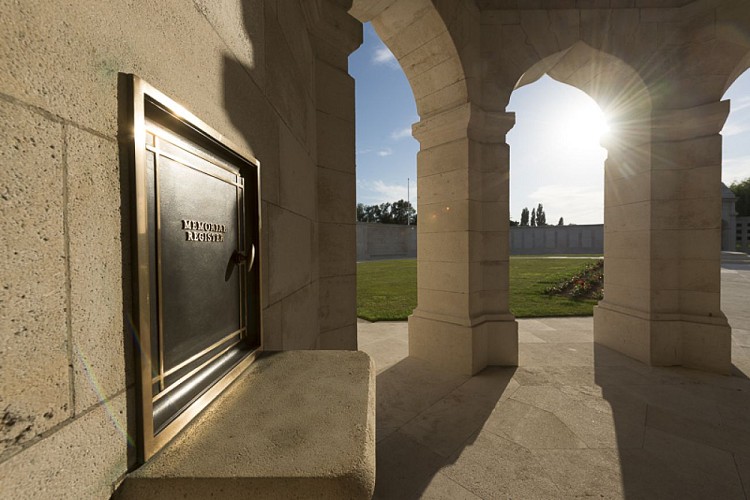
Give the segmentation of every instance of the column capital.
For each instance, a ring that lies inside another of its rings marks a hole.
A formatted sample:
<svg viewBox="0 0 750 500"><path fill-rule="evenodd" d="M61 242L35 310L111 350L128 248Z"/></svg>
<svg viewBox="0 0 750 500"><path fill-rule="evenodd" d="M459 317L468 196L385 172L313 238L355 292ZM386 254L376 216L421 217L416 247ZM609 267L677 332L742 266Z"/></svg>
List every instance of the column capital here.
<svg viewBox="0 0 750 500"><path fill-rule="evenodd" d="M669 141L679 141L718 134L722 129L730 111L730 105L729 100L723 100L690 108L680 109L654 110L652 114L652 140L656 142Z"/></svg>
<svg viewBox="0 0 750 500"><path fill-rule="evenodd" d="M420 143L423 150L434 146L463 138L467 138L484 143L504 143L507 132L515 125L515 113L509 112L487 111L472 103L465 103L448 110L437 113L423 118L412 126L413 135Z"/></svg>

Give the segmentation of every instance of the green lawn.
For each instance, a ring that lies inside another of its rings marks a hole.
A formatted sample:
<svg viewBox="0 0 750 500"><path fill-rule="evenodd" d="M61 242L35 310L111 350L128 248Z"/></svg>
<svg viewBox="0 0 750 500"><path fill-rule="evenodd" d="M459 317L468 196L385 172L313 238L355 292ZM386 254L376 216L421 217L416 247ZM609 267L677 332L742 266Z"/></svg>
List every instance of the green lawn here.
<svg viewBox="0 0 750 500"><path fill-rule="evenodd" d="M592 300L574 300L564 297L543 295L544 289L577 272L596 259L564 259L528 257L511 257L510 274L510 311L518 317L577 316L591 315L596 301ZM370 321L405 320L416 306L417 300L416 275L416 260L389 260L357 263L357 316Z"/></svg>

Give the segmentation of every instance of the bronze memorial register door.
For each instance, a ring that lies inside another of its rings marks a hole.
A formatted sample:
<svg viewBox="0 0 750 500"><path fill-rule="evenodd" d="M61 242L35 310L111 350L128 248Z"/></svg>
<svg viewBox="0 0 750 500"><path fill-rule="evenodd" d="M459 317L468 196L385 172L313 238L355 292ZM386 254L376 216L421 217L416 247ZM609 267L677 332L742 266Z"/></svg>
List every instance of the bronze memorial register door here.
<svg viewBox="0 0 750 500"><path fill-rule="evenodd" d="M140 460L147 460L229 384L251 362L261 346L259 235L259 164L252 156L240 152L217 133L137 77L128 74L124 78L132 106L125 111L123 146L131 174L134 196L134 272L136 308L133 320L136 336L140 413Z"/></svg>

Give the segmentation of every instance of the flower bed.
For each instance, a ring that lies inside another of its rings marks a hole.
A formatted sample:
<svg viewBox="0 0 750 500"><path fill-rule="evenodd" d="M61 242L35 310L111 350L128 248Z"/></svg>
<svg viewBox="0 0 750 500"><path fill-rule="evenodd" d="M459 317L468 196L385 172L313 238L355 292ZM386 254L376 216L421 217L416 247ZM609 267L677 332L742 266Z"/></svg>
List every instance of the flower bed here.
<svg viewBox="0 0 750 500"><path fill-rule="evenodd" d="M555 295L566 296L575 299L588 299L601 300L603 297L603 282L604 262L601 260L593 264L588 264L578 273L545 289L544 293L548 295Z"/></svg>

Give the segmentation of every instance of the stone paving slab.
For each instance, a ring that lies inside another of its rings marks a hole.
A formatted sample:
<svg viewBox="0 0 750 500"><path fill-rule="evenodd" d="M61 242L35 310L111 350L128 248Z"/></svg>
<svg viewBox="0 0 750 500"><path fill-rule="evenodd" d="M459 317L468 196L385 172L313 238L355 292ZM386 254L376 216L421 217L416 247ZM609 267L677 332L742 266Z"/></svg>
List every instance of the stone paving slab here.
<svg viewBox="0 0 750 500"><path fill-rule="evenodd" d="M408 358L407 323L359 323L360 348L372 356L377 368L377 474L375 498L485 499L490 498L699 498L750 499L750 307L750 268L723 273L723 309L733 327L733 376L723 376L682 368L652 368L592 342L592 318L539 318L519 321L520 366L516 368L489 368L474 377L454 376L418 360Z"/></svg>

